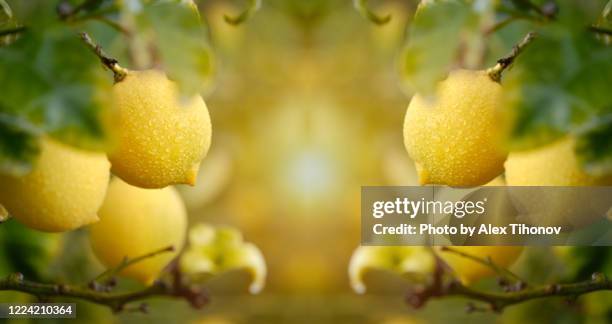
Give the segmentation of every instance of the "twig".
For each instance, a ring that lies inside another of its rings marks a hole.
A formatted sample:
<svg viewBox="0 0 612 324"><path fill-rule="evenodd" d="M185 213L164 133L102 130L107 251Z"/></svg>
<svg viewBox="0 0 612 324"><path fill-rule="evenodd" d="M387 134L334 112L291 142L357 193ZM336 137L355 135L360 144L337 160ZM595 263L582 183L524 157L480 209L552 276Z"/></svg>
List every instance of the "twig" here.
<svg viewBox="0 0 612 324"><path fill-rule="evenodd" d="M441 250L453 253L465 258L472 260L490 268L500 275L510 280L512 280L525 283L525 281L517 275L509 270L498 266L492 261L490 257L483 259L473 255L454 249L450 247L445 246L440 248Z"/></svg>
<svg viewBox="0 0 612 324"><path fill-rule="evenodd" d="M25 26L19 26L21 27L9 28L11 29L0 30L0 37L13 34L17 34L25 31L28 28Z"/></svg>
<svg viewBox="0 0 612 324"><path fill-rule="evenodd" d="M29 294L43 300L48 300L54 297L65 297L83 300L106 306L115 312L125 310L147 312L147 304L141 304L136 308L125 308L129 303L156 297L168 297L185 299L195 308L201 308L207 304L209 299L207 293L201 287L190 286L188 281L179 270L175 260L170 266L171 274L170 279L165 281L156 281L153 285L145 287L139 290L128 292L112 293L108 288L98 284L94 281L88 287L72 285L41 283L25 280L21 273L14 273L5 278L0 280L0 291L17 291ZM113 274L130 265L169 250L165 248L124 262L111 271L104 273L96 279L104 277L108 274Z"/></svg>
<svg viewBox="0 0 612 324"><path fill-rule="evenodd" d="M237 16L224 15L224 20L228 23L234 25L238 25L249 19L261 6L261 0L249 0L249 3L247 7L242 13Z"/></svg>
<svg viewBox="0 0 612 324"><path fill-rule="evenodd" d="M488 292L477 290L463 284L452 276L448 276L450 270L440 258L436 257L436 266L432 278L432 282L426 285L413 285L406 297L406 303L415 308L423 307L429 299L451 296L458 296L486 303L488 308L478 307L472 303L468 303L467 312L492 310L498 312L509 306L540 298L553 297L563 297L576 298L581 295L597 291L612 290L612 281L608 280L605 275L598 273L593 274L591 280L574 283L539 285L528 287L521 285L521 289L502 292ZM490 263L479 259L475 259L458 251L454 252L480 262Z"/></svg>
<svg viewBox="0 0 612 324"><path fill-rule="evenodd" d="M512 64L516 58L526 47L537 36L535 32L529 32L518 44L514 46L511 52L506 56L499 59L494 67L488 69L487 73L492 80L496 82L500 82L501 78L502 72Z"/></svg>
<svg viewBox="0 0 612 324"><path fill-rule="evenodd" d="M149 258L168 252L172 252L175 250L173 246L169 246L146 254L132 259L125 258L119 265L113 268L107 270L96 277L93 281L101 281L104 279L112 277L116 275L129 266Z"/></svg>
<svg viewBox="0 0 612 324"><path fill-rule="evenodd" d="M117 60L109 57L105 54L100 45L96 44L86 32L81 32L80 35L81 38L85 43L99 58L103 65L113 71L114 77L115 82L119 82L124 79L128 72L128 70L124 68L119 65Z"/></svg>
<svg viewBox="0 0 612 324"><path fill-rule="evenodd" d="M378 25L382 25L388 23L391 19L391 15L389 14L381 16L373 12L368 8L367 4L367 0L354 0L353 3L356 10L365 18Z"/></svg>
<svg viewBox="0 0 612 324"><path fill-rule="evenodd" d="M457 281L452 282L448 287L446 292L441 295L448 296L462 296L467 298L484 302L490 305L492 311L501 311L506 307L531 300L549 297L573 297L596 291L612 290L612 281L608 280L603 274L594 274L591 280L574 283L562 284L554 284L528 288L520 291L501 293L494 293L484 292L465 286Z"/></svg>
<svg viewBox="0 0 612 324"><path fill-rule="evenodd" d="M117 293L103 292L77 286L58 284L47 284L24 280L22 275L18 273L10 275L4 279L0 279L0 291L17 291L44 298L57 297L65 297L78 299L87 301L106 306L117 312L123 310L126 305L131 302L157 297L165 297L186 298L185 289L190 289L185 287L177 287L160 282L157 282L152 285L136 291L130 292ZM197 308L201 308L205 304L199 303L195 303L189 300L192 305Z"/></svg>

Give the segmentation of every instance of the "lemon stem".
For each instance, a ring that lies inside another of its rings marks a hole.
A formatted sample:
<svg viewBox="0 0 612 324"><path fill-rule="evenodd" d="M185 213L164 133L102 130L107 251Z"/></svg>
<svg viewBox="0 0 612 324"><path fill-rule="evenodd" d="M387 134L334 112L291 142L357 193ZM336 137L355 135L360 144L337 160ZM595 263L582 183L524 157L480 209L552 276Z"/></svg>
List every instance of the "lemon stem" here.
<svg viewBox="0 0 612 324"><path fill-rule="evenodd" d="M503 57L498 60L496 65L490 68L486 71L489 76L492 80L496 82L500 82L503 71L512 65L517 56L525 49L528 44L536 38L537 34L534 32L529 32L519 43L514 46L512 50L507 56Z"/></svg>
<svg viewBox="0 0 612 324"><path fill-rule="evenodd" d="M81 38L89 48L93 51L96 56L98 56L103 65L105 66L113 72L115 82L119 82L124 79L128 72L128 70L124 68L119 65L117 60L106 55L100 45L96 44L89 35L85 32L81 32L80 35Z"/></svg>

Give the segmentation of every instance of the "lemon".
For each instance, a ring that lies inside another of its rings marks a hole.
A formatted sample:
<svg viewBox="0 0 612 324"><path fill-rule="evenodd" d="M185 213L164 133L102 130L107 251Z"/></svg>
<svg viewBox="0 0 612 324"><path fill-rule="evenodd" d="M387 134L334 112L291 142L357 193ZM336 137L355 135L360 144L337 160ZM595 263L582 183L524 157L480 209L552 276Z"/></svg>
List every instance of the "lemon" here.
<svg viewBox="0 0 612 324"><path fill-rule="evenodd" d="M90 228L90 238L93 249L99 260L108 267L115 267L126 258L132 259L169 246L174 246L174 252L162 253L131 265L124 269L120 274L124 276L136 279L147 284L155 280L163 269L176 255L183 246L186 234L187 220L186 209L177 192L172 186L161 189L144 189L132 186L115 177L110 183L107 196L99 212L101 220Z"/></svg>
<svg viewBox="0 0 612 324"><path fill-rule="evenodd" d="M449 74L448 78L438 84L435 97L427 98L418 94L414 95L407 109L404 124L404 142L409 155L415 161L420 184L442 184L452 186L473 186L484 185L502 173L504 161L507 155L501 147L501 142L504 131L500 124L502 88L483 71L455 70Z"/></svg>
<svg viewBox="0 0 612 324"><path fill-rule="evenodd" d="M612 177L598 177L587 174L580 166L574 152L575 144L575 139L572 137L567 137L546 146L523 152L513 152L509 154L508 159L505 164L507 184L513 186L585 186L612 185Z"/></svg>
<svg viewBox="0 0 612 324"><path fill-rule="evenodd" d="M130 184L144 188L161 188L173 184L195 184L200 163L206 154L211 142L211 125L208 110L201 96L197 95L186 98L181 97L178 87L173 81L169 80L163 72L152 70L144 71L129 71L123 80L116 83L113 87L113 99L117 117L116 137L118 146L109 153L113 173Z"/></svg>
<svg viewBox="0 0 612 324"><path fill-rule="evenodd" d="M47 138L41 140L41 150L39 158L30 173L24 176L0 175L0 204L4 206L13 217L30 228L50 232L57 232L71 230L98 221L97 212L104 198L108 184L110 173L110 165L104 154L82 151Z"/></svg>
<svg viewBox="0 0 612 324"><path fill-rule="evenodd" d="M551 186L564 187L587 186L603 186L612 184L612 176L595 176L587 174L581 167L574 152L575 144L575 139L571 136L559 140L546 146L523 152L511 152L505 164L506 172L506 181L509 186ZM551 226L570 226L578 228L588 225L605 216L610 207L608 196L596 194L591 190L574 190L567 188L544 189L540 188L527 189L523 188L509 189L511 197L521 209L521 213L524 220L533 225Z"/></svg>
<svg viewBox="0 0 612 324"><path fill-rule="evenodd" d="M464 256L459 255L451 251L447 251L438 249L437 253L450 267L461 281L465 284L471 284L481 279L495 275L495 271L490 267ZM512 265L518 258L523 250L523 246L453 246L452 249L484 260L488 258L499 268L506 268Z"/></svg>

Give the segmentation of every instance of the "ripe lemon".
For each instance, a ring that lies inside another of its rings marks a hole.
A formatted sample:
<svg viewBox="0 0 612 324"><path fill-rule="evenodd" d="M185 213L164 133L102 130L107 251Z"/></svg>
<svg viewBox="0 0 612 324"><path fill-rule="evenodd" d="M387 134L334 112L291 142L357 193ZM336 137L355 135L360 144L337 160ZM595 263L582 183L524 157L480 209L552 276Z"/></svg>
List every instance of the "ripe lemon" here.
<svg viewBox="0 0 612 324"><path fill-rule="evenodd" d="M187 223L186 209L177 192L172 186L161 189L144 189L132 186L116 178L111 181L106 198L99 212L101 221L91 226L90 235L91 244L96 255L102 263L109 267L115 267L123 261L126 257L131 259L170 246L174 246L174 252L163 253L146 259L129 266L122 271L121 275L139 280L144 283L149 284L158 277L161 271L176 255L183 245L185 239Z"/></svg>
<svg viewBox="0 0 612 324"><path fill-rule="evenodd" d="M507 185L512 186L554 186L563 187L586 186L604 186L612 184L612 176L595 176L587 174L581 167L574 152L575 144L575 139L571 137L566 137L546 146L523 152L511 152L505 164ZM575 228L583 227L605 216L610 207L609 199L601 194L596 195L590 190L581 191L568 188L542 189L537 187L531 190L518 188L514 190L510 189L510 194L520 208L522 217L530 224L548 226L571 226Z"/></svg>
<svg viewBox="0 0 612 324"><path fill-rule="evenodd" d="M407 109L404 124L404 141L407 151L415 162L420 184L442 184L452 186L473 186L484 185L502 173L506 154L500 146L504 131L500 124L502 87L490 79L485 71L457 70L450 73L447 79L439 83L434 98L427 98L418 94L414 95Z"/></svg>
<svg viewBox="0 0 612 324"><path fill-rule="evenodd" d="M30 173L20 177L8 175L0 175L0 204L4 206L13 217L30 228L50 232L57 232L71 230L98 221L97 212L104 198L108 184L110 173L110 165L104 154L82 151L47 138L41 141L41 153L34 167Z"/></svg>
<svg viewBox="0 0 612 324"><path fill-rule="evenodd" d="M583 171L578 162L574 153L575 141L572 137L567 137L546 146L532 150L521 152L513 152L509 154L508 159L505 164L507 184L513 186L587 186L612 185L612 177L597 177L590 175Z"/></svg>
<svg viewBox="0 0 612 324"><path fill-rule="evenodd" d="M113 85L113 100L117 115L117 125L116 130L117 146L109 155L113 173L130 184L144 188L161 188L173 184L195 184L200 163L206 154L211 142L211 125L208 110L201 96L197 95L187 98L181 98L177 85L162 72L154 70L129 71L124 79Z"/></svg>
<svg viewBox="0 0 612 324"><path fill-rule="evenodd" d="M461 281L467 285L475 282L480 279L492 276L496 274L494 270L490 267L469 258L457 254L453 252L437 249L438 254L450 267ZM523 246L453 246L452 249L484 260L489 257L497 267L506 268L512 265L518 258L523 250Z"/></svg>

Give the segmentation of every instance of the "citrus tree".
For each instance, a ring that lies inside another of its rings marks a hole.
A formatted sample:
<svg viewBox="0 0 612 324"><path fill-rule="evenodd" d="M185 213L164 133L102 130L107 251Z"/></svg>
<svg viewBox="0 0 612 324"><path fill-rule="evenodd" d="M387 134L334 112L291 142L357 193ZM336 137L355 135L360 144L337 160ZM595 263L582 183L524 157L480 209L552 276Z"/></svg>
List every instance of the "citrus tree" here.
<svg viewBox="0 0 612 324"><path fill-rule="evenodd" d="M126 309L129 303L155 296L181 297L195 307L203 307L208 299L203 285L211 276L232 269L246 269L252 280L250 291L254 293L262 289L266 269L259 248L245 241L235 229L198 224L188 230L186 208L173 184L195 184L201 162L205 157L211 142L212 127L207 107L201 95L212 84L214 61L205 26L194 1L10 1L0 0L0 83L2 87L0 103L0 218L7 223L0 225L0 270L6 277L0 280L0 290L23 292L44 300L59 296L86 300L119 311ZM54 260L61 259L59 246L81 245L83 235L88 236L95 255L108 270L83 282L63 282L41 269ZM142 283L139 289L116 291L117 277L130 277ZM242 15L225 17L228 24L237 24L248 18L259 5L253 1ZM146 311L145 303L135 310ZM108 55L100 44L114 54Z"/></svg>
<svg viewBox="0 0 612 324"><path fill-rule="evenodd" d="M407 29L407 39L397 58L402 87L411 98L405 117L403 133L406 150L415 164L420 183L466 187L487 185L530 186L612 186L612 97L607 93L612 83L612 2L606 1L435 1L419 1ZM545 278L548 282L533 282L532 278L521 277L507 269L523 254L531 252L531 248L495 246L430 248L418 247L361 247L355 251L349 269L353 287L357 292L364 292L368 285L369 273L384 270L399 274L410 282L407 303L419 307L431 298L460 295L482 303L469 305L469 310L502 310L509 306L533 299L561 296L572 299L589 292L611 289L609 247L575 247L555 248L561 259L573 269L570 274ZM355 6L362 15L376 24L384 25L393 19L393 13L377 13L364 1L354 1ZM482 278L498 278L497 284L485 290L475 288ZM579 253L584 254L582 261L571 260Z"/></svg>

